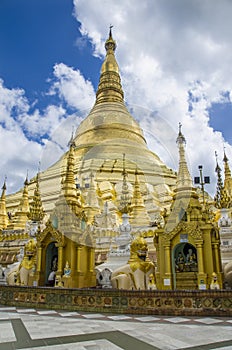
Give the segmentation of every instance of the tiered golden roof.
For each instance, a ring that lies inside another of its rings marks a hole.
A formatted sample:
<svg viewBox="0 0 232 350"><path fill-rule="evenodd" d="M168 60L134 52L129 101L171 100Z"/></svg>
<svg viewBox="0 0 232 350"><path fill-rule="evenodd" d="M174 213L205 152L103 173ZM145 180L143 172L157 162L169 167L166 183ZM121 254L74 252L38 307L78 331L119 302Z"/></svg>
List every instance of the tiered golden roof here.
<svg viewBox="0 0 232 350"><path fill-rule="evenodd" d="M41 196L39 186L39 172L36 177L36 187L34 191L34 195L32 201L32 202L30 205L30 212L29 216L30 220L34 221L35 222L40 222L43 218L45 214L42 205Z"/></svg>

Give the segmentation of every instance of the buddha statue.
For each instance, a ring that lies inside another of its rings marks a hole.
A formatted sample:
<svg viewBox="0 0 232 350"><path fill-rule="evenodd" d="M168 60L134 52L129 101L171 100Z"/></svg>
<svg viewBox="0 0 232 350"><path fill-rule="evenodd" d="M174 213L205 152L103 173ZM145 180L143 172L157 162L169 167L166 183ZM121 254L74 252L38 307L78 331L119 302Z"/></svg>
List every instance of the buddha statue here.
<svg viewBox="0 0 232 350"><path fill-rule="evenodd" d="M217 275L214 271L212 274L212 278L211 282L210 287L211 290L215 290L220 289L219 283L218 282Z"/></svg>
<svg viewBox="0 0 232 350"><path fill-rule="evenodd" d="M69 263L67 260L66 263L64 270L64 274L63 277L70 277L71 273L71 269L69 265Z"/></svg>

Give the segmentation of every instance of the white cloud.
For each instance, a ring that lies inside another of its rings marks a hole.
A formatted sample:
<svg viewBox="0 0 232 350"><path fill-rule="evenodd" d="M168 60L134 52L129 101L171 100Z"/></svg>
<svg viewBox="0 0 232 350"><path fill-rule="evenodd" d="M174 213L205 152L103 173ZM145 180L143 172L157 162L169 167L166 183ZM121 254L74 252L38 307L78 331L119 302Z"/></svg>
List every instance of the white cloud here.
<svg viewBox="0 0 232 350"><path fill-rule="evenodd" d="M3 184L4 177L7 176L7 187L8 193L17 190L22 186L27 174L27 170L30 177L34 176L38 166L39 159L41 152L41 145L33 141L29 141L25 135L24 131L17 118L26 114L29 109L29 105L24 93L24 90L20 89L9 89L5 87L2 80L0 82L0 135L1 145L0 149L1 169L1 180Z"/></svg>
<svg viewBox="0 0 232 350"><path fill-rule="evenodd" d="M5 87L3 81L0 79L0 135L2 147L0 149L2 183L6 174L7 180L8 193L13 192L22 187L27 171L30 178L34 176L38 169L39 162L41 162L41 169L43 170L57 161L62 154L67 150L68 141L70 140L72 129L76 129L78 125L94 102L95 94L91 83L85 80L79 71L77 71L62 63L54 65L54 81L50 81L51 86L49 94L58 96L58 105L48 105L44 110L34 109L34 101L30 104L26 97L24 89L9 89ZM78 109L79 113L68 114L66 107ZM65 102L66 106L61 106L62 102Z"/></svg>
<svg viewBox="0 0 232 350"><path fill-rule="evenodd" d="M80 72L79 70L74 70L73 68L69 67L62 63L54 65L54 75L56 79L52 86L50 90L50 94L58 94L60 98L65 100L68 105L78 110L84 110L91 107L94 103L95 95L93 87L90 81L86 80Z"/></svg>
<svg viewBox="0 0 232 350"><path fill-rule="evenodd" d="M193 176L198 172L198 165L203 164L206 175L211 175L214 181L209 190L213 193L215 186L214 170L215 166L214 151L217 150L221 159L224 142L227 154L232 164L232 146L225 142L222 134L209 126L210 117L209 110L212 103L232 102L232 44L231 40L232 24L230 16L232 9L232 2L228 0L215 1L211 0L171 0L127 0L109 1L95 0L74 0L75 15L80 24L84 40L79 40L75 44L82 47L87 39L92 42L95 56L103 57L105 53L104 46L110 24L114 24L113 35L118 45L116 56L121 70L122 82L126 100L144 130L149 146L156 153L171 167L176 169L178 164L178 152L175 144L179 121L184 125L182 129L187 141L186 150L189 166ZM14 166L23 182L26 170L34 172L40 158L44 161L44 168L56 160L66 149L71 132L88 112L94 103L95 95L92 83L84 77L80 71L68 66L63 63L54 64L53 78L50 82L49 94L59 98L57 105L50 104L43 110L36 110L34 102L29 103L23 89L7 89L0 79L0 131L1 141L4 146L0 151L2 166L10 181L10 176L14 179L11 190L15 190L19 180L14 177Z"/></svg>
<svg viewBox="0 0 232 350"><path fill-rule="evenodd" d="M27 131L27 135L39 138L46 134L49 136L56 127L64 120L65 116L65 111L62 107L53 105L49 105L42 114L37 108L32 114L24 114L19 117L18 120L23 129Z"/></svg>
<svg viewBox="0 0 232 350"><path fill-rule="evenodd" d="M135 105L156 112L150 120L140 115L140 122L147 135L148 142L163 160L168 162L171 167L176 160L176 155L171 156L175 140L170 140L170 135L177 135L179 120L183 125L183 129L187 142L186 150L192 175L197 175L199 163L203 165L207 175L211 175L213 184L208 188L212 194L215 189L215 181L214 170L215 166L214 151L218 149L222 158L222 149L225 142L222 134L209 126L210 116L208 111L211 105L216 102L221 103L225 102L225 91L230 92L229 97L231 99L232 79L232 44L231 40L232 24L231 20L232 2L228 0L223 0L219 2L210 0L203 1L195 0L184 1L180 0L149 0L117 1L110 0L102 4L101 0L92 1L88 0L74 0L75 13L77 20L81 23L83 34L88 35L94 46L96 55L101 56L104 52L103 45L108 33L109 21L114 25L113 35L117 42L118 48L116 55L119 63L126 100L131 105ZM157 131L157 116L170 127ZM232 147L226 142L226 151L232 163ZM154 124L153 138L150 131ZM154 138L159 139L155 143Z"/></svg>

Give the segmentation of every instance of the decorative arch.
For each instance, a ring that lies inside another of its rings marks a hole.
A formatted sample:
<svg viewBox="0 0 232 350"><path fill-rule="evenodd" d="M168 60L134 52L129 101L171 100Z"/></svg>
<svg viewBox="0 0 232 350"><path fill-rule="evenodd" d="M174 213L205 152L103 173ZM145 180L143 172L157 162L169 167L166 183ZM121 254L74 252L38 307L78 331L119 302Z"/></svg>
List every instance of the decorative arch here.
<svg viewBox="0 0 232 350"><path fill-rule="evenodd" d="M200 240L202 239L202 233L197 224L198 223L191 223L183 222L179 222L177 226L170 232L167 232L162 235L162 239L165 243L166 242L173 240L173 238L182 232L184 232L187 234L192 237L193 241Z"/></svg>
<svg viewBox="0 0 232 350"><path fill-rule="evenodd" d="M65 244L65 238L63 234L59 231L54 228L50 220L47 221L45 229L37 236L37 242L38 246L42 245L42 243L46 240L47 236L51 236L52 237L54 241L58 243L58 245L63 247Z"/></svg>

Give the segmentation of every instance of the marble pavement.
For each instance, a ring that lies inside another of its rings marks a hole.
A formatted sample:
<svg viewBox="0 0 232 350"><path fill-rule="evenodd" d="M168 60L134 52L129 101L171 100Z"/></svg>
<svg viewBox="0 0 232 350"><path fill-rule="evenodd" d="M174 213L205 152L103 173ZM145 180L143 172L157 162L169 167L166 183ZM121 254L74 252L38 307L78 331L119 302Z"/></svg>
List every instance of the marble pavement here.
<svg viewBox="0 0 232 350"><path fill-rule="evenodd" d="M34 349L39 350L47 349L52 350L118 350L122 349L127 350L167 350L177 349L200 350L218 349L223 350L232 350L232 318L213 317L191 317L155 316L99 314L95 313L61 312L53 310L31 309L0 306L0 350L21 349L30 350Z"/></svg>

